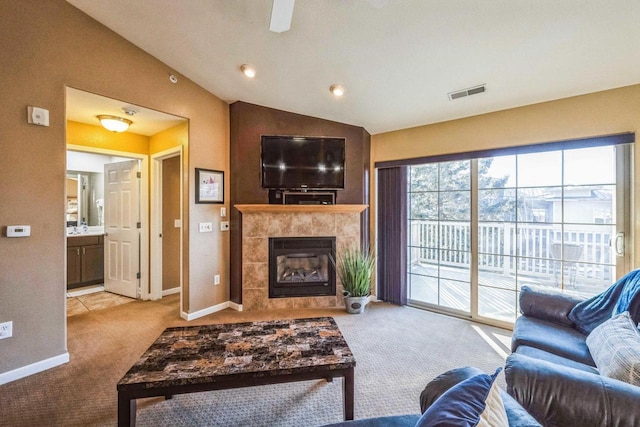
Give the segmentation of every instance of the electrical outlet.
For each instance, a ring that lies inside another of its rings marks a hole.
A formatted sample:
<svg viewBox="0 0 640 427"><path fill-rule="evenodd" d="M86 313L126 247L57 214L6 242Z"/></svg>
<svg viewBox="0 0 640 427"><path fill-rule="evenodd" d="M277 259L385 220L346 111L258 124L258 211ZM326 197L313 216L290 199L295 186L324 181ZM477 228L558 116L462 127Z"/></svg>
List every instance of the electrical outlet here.
<svg viewBox="0 0 640 427"><path fill-rule="evenodd" d="M228 231L229 229L229 221L221 221L220 224L220 230L223 231Z"/></svg>
<svg viewBox="0 0 640 427"><path fill-rule="evenodd" d="M220 283L220 275L215 275L214 278L214 285L219 285Z"/></svg>
<svg viewBox="0 0 640 427"><path fill-rule="evenodd" d="M8 321L10 322L5 322L0 324L0 339L4 339L7 338L12 337L12 321Z"/></svg>

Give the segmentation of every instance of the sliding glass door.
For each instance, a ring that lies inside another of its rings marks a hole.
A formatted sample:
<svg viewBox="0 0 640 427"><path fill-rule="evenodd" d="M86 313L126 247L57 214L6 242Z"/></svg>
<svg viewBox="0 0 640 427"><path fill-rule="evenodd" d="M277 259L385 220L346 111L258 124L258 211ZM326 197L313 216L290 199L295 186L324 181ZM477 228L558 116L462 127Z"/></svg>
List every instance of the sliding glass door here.
<svg viewBox="0 0 640 427"><path fill-rule="evenodd" d="M410 304L426 306L501 323L514 321L517 315L519 290L524 285L542 285L590 296L601 292L628 270L624 249L625 231L628 236L628 192L630 147L626 145L569 149L410 166L408 196L408 280Z"/></svg>

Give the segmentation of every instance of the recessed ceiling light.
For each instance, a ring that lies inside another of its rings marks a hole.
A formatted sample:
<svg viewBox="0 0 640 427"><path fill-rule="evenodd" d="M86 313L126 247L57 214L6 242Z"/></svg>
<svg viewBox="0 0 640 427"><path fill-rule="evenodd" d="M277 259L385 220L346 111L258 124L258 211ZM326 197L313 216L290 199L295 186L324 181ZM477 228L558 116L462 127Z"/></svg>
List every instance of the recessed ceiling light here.
<svg viewBox="0 0 640 427"><path fill-rule="evenodd" d="M329 91L335 96L339 97L344 95L345 89L342 85L337 84L333 84L335 85L330 86Z"/></svg>
<svg viewBox="0 0 640 427"><path fill-rule="evenodd" d="M243 73L248 77L251 78L255 77L256 73L256 70L251 66L247 64L243 64L240 68Z"/></svg>

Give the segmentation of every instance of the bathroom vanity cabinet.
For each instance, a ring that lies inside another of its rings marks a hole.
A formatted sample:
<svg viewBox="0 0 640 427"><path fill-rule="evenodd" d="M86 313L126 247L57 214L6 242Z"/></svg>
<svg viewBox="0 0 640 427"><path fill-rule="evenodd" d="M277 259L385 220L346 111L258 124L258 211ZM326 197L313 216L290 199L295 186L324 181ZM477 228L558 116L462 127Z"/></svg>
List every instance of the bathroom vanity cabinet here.
<svg viewBox="0 0 640 427"><path fill-rule="evenodd" d="M80 235L67 237L67 289L70 289L104 282L104 244L102 235Z"/></svg>

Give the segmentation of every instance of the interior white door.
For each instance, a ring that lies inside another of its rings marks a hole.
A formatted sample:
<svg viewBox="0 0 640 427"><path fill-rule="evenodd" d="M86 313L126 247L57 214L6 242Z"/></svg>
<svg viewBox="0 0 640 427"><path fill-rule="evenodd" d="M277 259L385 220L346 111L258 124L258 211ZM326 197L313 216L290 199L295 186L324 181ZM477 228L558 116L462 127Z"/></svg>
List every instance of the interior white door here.
<svg viewBox="0 0 640 427"><path fill-rule="evenodd" d="M104 165L105 195L105 247L104 286L106 291L134 298L139 298L140 246L140 229L138 228L140 219L140 179L138 178L139 164L138 160L127 161L108 164Z"/></svg>

